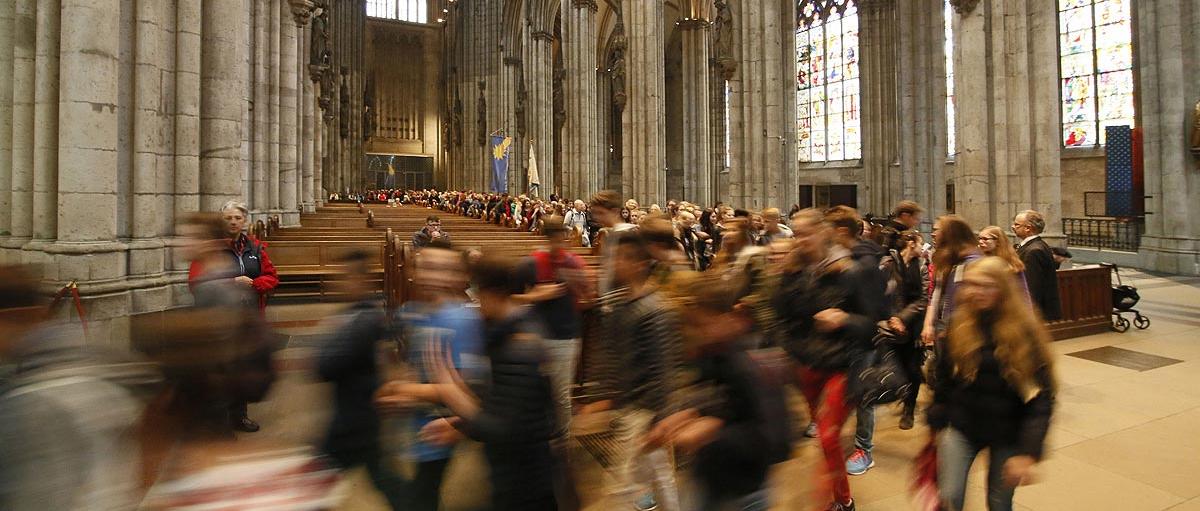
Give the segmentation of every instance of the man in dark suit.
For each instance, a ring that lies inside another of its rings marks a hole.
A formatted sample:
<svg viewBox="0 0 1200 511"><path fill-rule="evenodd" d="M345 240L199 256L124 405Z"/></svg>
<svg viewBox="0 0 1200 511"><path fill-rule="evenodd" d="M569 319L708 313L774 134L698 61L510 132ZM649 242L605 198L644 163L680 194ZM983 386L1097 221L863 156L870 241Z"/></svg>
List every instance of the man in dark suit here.
<svg viewBox="0 0 1200 511"><path fill-rule="evenodd" d="M1039 308L1044 318L1049 322L1061 318L1060 302L1056 271L1057 266L1050 247L1040 236L1045 227L1045 219L1038 211L1028 210L1018 214L1013 221L1012 230L1020 240L1017 248L1018 254L1025 266L1025 276L1032 302Z"/></svg>

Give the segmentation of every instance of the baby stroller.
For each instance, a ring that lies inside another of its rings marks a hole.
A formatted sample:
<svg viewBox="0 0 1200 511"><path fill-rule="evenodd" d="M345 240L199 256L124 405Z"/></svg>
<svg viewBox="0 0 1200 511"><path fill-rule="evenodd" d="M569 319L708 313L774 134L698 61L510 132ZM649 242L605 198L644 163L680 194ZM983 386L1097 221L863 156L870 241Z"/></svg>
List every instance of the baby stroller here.
<svg viewBox="0 0 1200 511"><path fill-rule="evenodd" d="M1122 313L1134 313L1134 318L1132 324L1141 330L1150 327L1150 319L1133 308L1141 300L1136 287L1123 284L1121 278L1118 267L1114 264L1102 264L1111 268L1116 278L1116 285L1111 288L1112 302L1113 330L1120 332L1126 332L1132 323Z"/></svg>

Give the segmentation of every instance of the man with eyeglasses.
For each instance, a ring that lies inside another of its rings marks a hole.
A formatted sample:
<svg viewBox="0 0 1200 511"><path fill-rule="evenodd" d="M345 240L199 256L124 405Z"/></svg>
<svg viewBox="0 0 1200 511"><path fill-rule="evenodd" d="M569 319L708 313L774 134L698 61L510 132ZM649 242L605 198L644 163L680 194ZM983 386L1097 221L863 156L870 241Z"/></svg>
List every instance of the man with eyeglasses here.
<svg viewBox="0 0 1200 511"><path fill-rule="evenodd" d="M450 241L450 235L442 230L440 220L437 216L431 215L426 218L426 225L413 235L413 246L416 248L422 248L427 246L435 240L443 240L448 244Z"/></svg>
<svg viewBox="0 0 1200 511"><path fill-rule="evenodd" d="M1050 247L1040 236L1045 227L1045 219L1038 211L1028 210L1016 215L1011 227L1020 241L1016 248L1018 255L1025 266L1025 276L1031 300L1040 310L1045 320L1053 321L1061 318L1060 301L1056 271L1057 267Z"/></svg>

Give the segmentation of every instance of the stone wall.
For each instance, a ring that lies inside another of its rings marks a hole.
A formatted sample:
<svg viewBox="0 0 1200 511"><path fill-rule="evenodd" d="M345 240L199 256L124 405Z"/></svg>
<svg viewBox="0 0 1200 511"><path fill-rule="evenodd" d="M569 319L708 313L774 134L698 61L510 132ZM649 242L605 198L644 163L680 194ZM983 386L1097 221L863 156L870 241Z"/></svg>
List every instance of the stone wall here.
<svg viewBox="0 0 1200 511"><path fill-rule="evenodd" d="M180 0L176 3L144 0L22 0L0 4L0 183L0 259L5 263L39 263L50 287L78 281L96 342L119 344L125 337L129 314L160 310L187 302L186 266L173 255L175 218L187 212L217 210L226 200L246 200L258 216L281 213L286 223L297 224L301 205L315 203L301 176L312 176L312 161L303 155L304 106L314 98L304 94L306 29L313 3L307 0ZM259 137L260 126L270 134Z"/></svg>

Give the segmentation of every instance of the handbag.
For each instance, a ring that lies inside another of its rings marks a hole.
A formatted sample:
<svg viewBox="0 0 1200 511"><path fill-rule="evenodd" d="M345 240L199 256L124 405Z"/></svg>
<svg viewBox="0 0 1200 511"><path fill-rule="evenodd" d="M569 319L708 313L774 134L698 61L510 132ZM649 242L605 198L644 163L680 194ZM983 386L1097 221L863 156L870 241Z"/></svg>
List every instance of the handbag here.
<svg viewBox="0 0 1200 511"><path fill-rule="evenodd" d="M894 342L889 342L889 336L896 336L886 328L880 328L875 338L876 342L875 351L854 367L851 375L856 389L855 394L862 406L869 406L890 403L902 400L912 392L912 383L908 377L899 355L896 351Z"/></svg>

